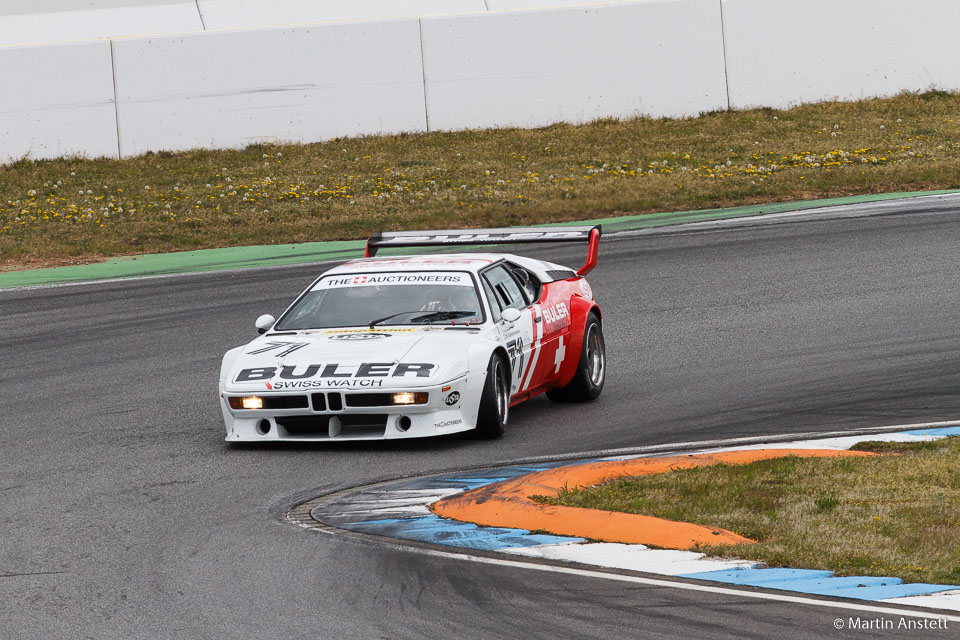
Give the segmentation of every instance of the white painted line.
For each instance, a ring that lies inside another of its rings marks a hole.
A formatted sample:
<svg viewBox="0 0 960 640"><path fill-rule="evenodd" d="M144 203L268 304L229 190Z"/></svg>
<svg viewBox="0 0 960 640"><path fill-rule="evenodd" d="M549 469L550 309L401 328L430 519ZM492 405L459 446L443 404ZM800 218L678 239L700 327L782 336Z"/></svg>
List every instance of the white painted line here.
<svg viewBox="0 0 960 640"><path fill-rule="evenodd" d="M586 564L608 568L625 569L639 572L673 576L714 571L753 568L759 564L755 561L739 560L724 560L708 558L702 553L680 550L651 549L643 545L618 543L567 543L500 549L499 551L513 555Z"/></svg>
<svg viewBox="0 0 960 640"><path fill-rule="evenodd" d="M432 515L432 513L426 505L430 503L424 503L415 505L402 507L388 507L359 510L345 510L338 512L342 515L376 515L381 516L391 514L402 514L406 515L413 514Z"/></svg>
<svg viewBox="0 0 960 640"><path fill-rule="evenodd" d="M881 602L914 606L933 608L960 610L960 590L953 590L931 594L881 600Z"/></svg>
<svg viewBox="0 0 960 640"><path fill-rule="evenodd" d="M731 228L773 225L778 223L840 219L862 218L888 214L889 210L900 211L905 200L940 200L951 204L960 197L960 193L948 193L840 205L831 205L799 210L711 220L705 220L619 232L608 235L631 236L643 236L662 235L702 230L722 230ZM945 209L938 211L924 211L928 215L937 215L954 214L955 210Z"/></svg>
<svg viewBox="0 0 960 640"><path fill-rule="evenodd" d="M702 450L741 445L750 445L759 444L771 446L775 443L807 441L828 438L861 435L879 434L884 432L942 428L960 426L960 419L951 421L929 422L853 429L841 431L826 431L802 433L794 433L763 437L755 436L674 443L659 445L590 451L570 454L562 456L551 455L528 458L512 463L505 463L500 466L516 466L533 464L539 462L559 462L592 458L604 459L635 454L659 453L672 454L683 450L687 453Z"/></svg>
<svg viewBox="0 0 960 640"><path fill-rule="evenodd" d="M873 441L896 442L923 442L932 441L940 438L940 436L921 436L898 433L890 434L874 434L817 440L785 442L760 445L749 445L727 448L723 451L757 450L768 449L772 450L793 448L812 449L846 450L860 442Z"/></svg>
<svg viewBox="0 0 960 640"><path fill-rule="evenodd" d="M725 447L717 447L689 450L684 453L690 455L730 451L792 449L790 448L809 449L834 449L845 450L860 442L871 441L900 442L926 442L939 439L943 436L925 435L913 435L901 433L873 433L860 435L823 439L801 440ZM626 455L603 457L600 461L630 460L645 456L641 455Z"/></svg>
<svg viewBox="0 0 960 640"><path fill-rule="evenodd" d="M423 496L427 497L434 496L441 497L462 492L463 490L459 488L451 488L447 489L435 488L430 488L426 489L399 489L377 490L369 490L370 494L392 495L401 496L409 495L409 497L418 496Z"/></svg>
<svg viewBox="0 0 960 640"><path fill-rule="evenodd" d="M427 495L426 496L411 498L366 500L360 499L349 501L353 505L368 505L382 507L392 506L396 507L409 505L422 504L429 500L435 501L444 496Z"/></svg>

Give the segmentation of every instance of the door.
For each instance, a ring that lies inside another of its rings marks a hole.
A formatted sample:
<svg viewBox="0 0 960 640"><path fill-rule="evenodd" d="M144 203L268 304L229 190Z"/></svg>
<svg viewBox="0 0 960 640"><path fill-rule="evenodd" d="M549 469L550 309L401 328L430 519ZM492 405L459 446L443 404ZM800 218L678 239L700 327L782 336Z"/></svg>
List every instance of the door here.
<svg viewBox="0 0 960 640"><path fill-rule="evenodd" d="M511 374L511 396L515 395L523 388L524 374L528 372L535 335L533 312L529 302L517 281L503 264L498 264L482 272L483 285L490 304L494 320L510 356ZM503 309L514 308L521 312L520 318L515 322L507 322L500 315Z"/></svg>

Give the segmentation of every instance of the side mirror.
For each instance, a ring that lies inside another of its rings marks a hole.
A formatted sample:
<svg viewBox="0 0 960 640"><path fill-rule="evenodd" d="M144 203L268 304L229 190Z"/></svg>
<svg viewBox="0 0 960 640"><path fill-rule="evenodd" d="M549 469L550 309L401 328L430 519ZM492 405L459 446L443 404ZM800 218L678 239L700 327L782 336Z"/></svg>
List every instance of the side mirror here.
<svg viewBox="0 0 960 640"><path fill-rule="evenodd" d="M521 313L518 309L510 307L502 311L501 316L502 320L510 323L514 323L518 321L521 317Z"/></svg>
<svg viewBox="0 0 960 640"><path fill-rule="evenodd" d="M255 325L257 329L259 334L263 334L273 326L276 320L272 315L268 314L264 314L257 318Z"/></svg>

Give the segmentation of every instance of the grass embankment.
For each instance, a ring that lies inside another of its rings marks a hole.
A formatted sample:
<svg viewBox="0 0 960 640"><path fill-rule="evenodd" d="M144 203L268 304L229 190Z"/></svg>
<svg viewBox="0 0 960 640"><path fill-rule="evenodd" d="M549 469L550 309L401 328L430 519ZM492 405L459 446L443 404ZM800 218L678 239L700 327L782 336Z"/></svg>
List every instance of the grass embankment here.
<svg viewBox="0 0 960 640"><path fill-rule="evenodd" d="M914 582L960 584L960 436L927 443L864 443L854 448L892 455L863 458L782 458L743 465L715 465L614 481L590 488L561 491L558 497L537 497L544 503L644 514L674 520L721 527L757 541L758 543L698 548L709 555L761 560L775 566L831 570L847 575L895 576Z"/></svg>
<svg viewBox="0 0 960 640"><path fill-rule="evenodd" d="M22 161L0 168L0 270L92 261L108 256L230 246L358 238L383 229L498 226L579 219L631 213L708 208L843 195L960 187L960 95L934 92L852 103L821 103L779 112L771 109L715 113L688 119L601 121L580 126L559 125L533 130L512 129L341 139L318 144L255 146L239 151L204 151L150 154L127 160Z"/></svg>

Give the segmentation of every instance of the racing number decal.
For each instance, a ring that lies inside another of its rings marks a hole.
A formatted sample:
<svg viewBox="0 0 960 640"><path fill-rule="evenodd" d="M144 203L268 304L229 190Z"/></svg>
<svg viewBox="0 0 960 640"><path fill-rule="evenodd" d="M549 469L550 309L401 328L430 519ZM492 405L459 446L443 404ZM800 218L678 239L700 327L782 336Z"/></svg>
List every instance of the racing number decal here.
<svg viewBox="0 0 960 640"><path fill-rule="evenodd" d="M517 337L516 339L508 341L506 344L511 363L512 377L512 387L518 385L523 372L524 355L523 352L524 343L522 337Z"/></svg>
<svg viewBox="0 0 960 640"><path fill-rule="evenodd" d="M278 357L284 357L310 344L306 342L268 341L265 346L248 352L247 353L251 355L258 355L276 349L281 349L276 355Z"/></svg>

